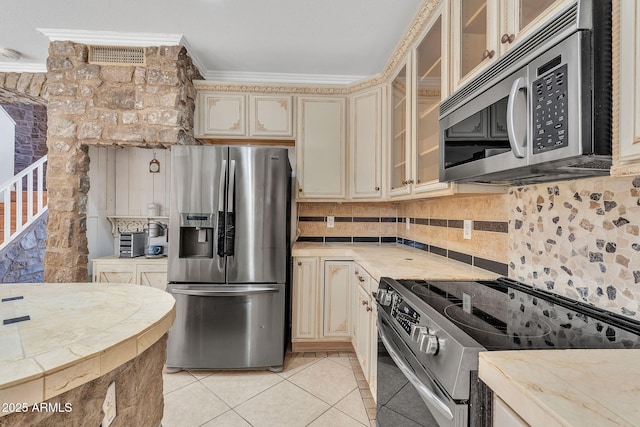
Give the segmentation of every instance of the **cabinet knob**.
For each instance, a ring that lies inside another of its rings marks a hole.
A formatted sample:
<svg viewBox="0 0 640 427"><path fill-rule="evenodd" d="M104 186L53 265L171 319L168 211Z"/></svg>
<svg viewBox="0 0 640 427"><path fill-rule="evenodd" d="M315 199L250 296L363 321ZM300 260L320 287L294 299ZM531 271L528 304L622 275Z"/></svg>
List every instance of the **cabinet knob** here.
<svg viewBox="0 0 640 427"><path fill-rule="evenodd" d="M303 264L299 261L298 263L297 261L297 265L300 266Z"/></svg>
<svg viewBox="0 0 640 427"><path fill-rule="evenodd" d="M407 181L408 184L412 184L415 182L413 181L415 180L411 179Z"/></svg>
<svg viewBox="0 0 640 427"><path fill-rule="evenodd" d="M380 191L380 187L378 186L376 186L375 189L375 191Z"/></svg>
<svg viewBox="0 0 640 427"><path fill-rule="evenodd" d="M360 276L358 276L358 278L360 282L364 282L365 281L364 278L363 278Z"/></svg>
<svg viewBox="0 0 640 427"><path fill-rule="evenodd" d="M501 38L501 43L504 44L509 43L509 44L513 42L515 38L515 35L513 34L509 34L511 35L504 33Z"/></svg>
<svg viewBox="0 0 640 427"><path fill-rule="evenodd" d="M303 192L303 189L301 188L298 189L299 192Z"/></svg>
<svg viewBox="0 0 640 427"><path fill-rule="evenodd" d="M364 306L364 305L368 305L368 302L364 300L360 303Z"/></svg>
<svg viewBox="0 0 640 427"><path fill-rule="evenodd" d="M493 50L489 51L488 49L483 52L482 57L484 59L489 58L493 58L494 54L495 56L495 51Z"/></svg>
<svg viewBox="0 0 640 427"><path fill-rule="evenodd" d="M372 311L372 308L369 306L367 306L366 309L367 312Z"/></svg>
<svg viewBox="0 0 640 427"><path fill-rule="evenodd" d="M408 181L407 180L403 180L402 183L403 185L407 185L408 183Z"/></svg>

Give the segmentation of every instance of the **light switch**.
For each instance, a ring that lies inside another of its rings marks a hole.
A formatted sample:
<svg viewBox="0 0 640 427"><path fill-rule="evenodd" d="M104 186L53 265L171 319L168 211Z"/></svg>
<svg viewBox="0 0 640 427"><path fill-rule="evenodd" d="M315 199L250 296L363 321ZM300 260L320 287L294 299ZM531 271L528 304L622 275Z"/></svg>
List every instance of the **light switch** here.
<svg viewBox="0 0 640 427"><path fill-rule="evenodd" d="M327 227L330 228L334 228L335 217L333 216L328 216L327 219Z"/></svg>
<svg viewBox="0 0 640 427"><path fill-rule="evenodd" d="M406 217L408 218L405 218L405 222L406 230L410 230L410 218Z"/></svg>

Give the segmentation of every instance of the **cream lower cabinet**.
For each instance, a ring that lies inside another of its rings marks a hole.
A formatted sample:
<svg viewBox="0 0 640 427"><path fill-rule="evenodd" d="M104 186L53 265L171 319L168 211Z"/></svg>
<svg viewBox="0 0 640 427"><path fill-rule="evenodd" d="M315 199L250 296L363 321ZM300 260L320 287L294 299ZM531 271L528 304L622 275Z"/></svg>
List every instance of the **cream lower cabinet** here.
<svg viewBox="0 0 640 427"><path fill-rule="evenodd" d="M93 277L92 281L96 283L119 283L136 284L154 287L165 291L167 284L167 259L151 260L144 258L123 259L115 257L98 258L93 260Z"/></svg>
<svg viewBox="0 0 640 427"><path fill-rule="evenodd" d="M352 320L354 324L352 341L355 352L372 394L375 399L377 386L377 314L376 303L372 296L372 291L377 290L378 284L364 269L357 264L354 264L354 274L352 282L352 295L355 295L355 303L353 306L353 311Z"/></svg>
<svg viewBox="0 0 640 427"><path fill-rule="evenodd" d="M509 406L499 397L494 395L493 401L492 418L492 425L495 427L525 427L529 425Z"/></svg>
<svg viewBox="0 0 640 427"><path fill-rule="evenodd" d="M294 259L294 271L292 319L292 345L293 351L337 350L350 350L351 332L351 315L350 280L353 262L344 260L327 260L316 257L299 257Z"/></svg>

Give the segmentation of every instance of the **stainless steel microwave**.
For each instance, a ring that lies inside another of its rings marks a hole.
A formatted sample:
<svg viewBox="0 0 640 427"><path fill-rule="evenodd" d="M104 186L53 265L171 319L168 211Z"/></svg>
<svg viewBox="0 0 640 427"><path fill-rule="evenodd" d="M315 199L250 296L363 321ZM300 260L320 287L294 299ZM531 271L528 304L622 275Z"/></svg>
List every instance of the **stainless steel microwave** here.
<svg viewBox="0 0 640 427"><path fill-rule="evenodd" d="M611 2L600 0L580 0L565 8L545 26L522 41L486 71L463 86L442 102L440 109L440 181L475 182L522 184L609 174L611 157Z"/></svg>

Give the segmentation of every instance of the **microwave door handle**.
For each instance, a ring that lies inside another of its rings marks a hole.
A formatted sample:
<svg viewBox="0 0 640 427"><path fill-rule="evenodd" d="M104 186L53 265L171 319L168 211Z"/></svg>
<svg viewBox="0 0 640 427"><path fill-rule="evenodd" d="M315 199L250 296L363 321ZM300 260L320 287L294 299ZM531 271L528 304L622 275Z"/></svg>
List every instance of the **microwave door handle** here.
<svg viewBox="0 0 640 427"><path fill-rule="evenodd" d="M516 129L517 122L516 117L517 107L516 102L516 98L520 90L526 89L526 77L520 77L514 81L510 91L507 106L507 129L509 142L514 156L518 158L524 158L525 156L526 132L524 141L518 141L518 133ZM526 103L524 105L526 109Z"/></svg>
<svg viewBox="0 0 640 427"><path fill-rule="evenodd" d="M447 405L430 390L418 377L410 366L404 361L400 355L401 351L388 337L388 329L379 317L377 324L380 338L387 351L400 370L414 387L423 400L430 402L447 420L453 420L453 414Z"/></svg>
<svg viewBox="0 0 640 427"><path fill-rule="evenodd" d="M226 160L222 160L222 164L221 169L219 185L218 202L219 208L218 206L217 237L218 241L217 248L217 255L220 257L224 257L225 253L224 247L225 239L225 214L224 210L225 192L225 182L226 178L227 162Z"/></svg>

